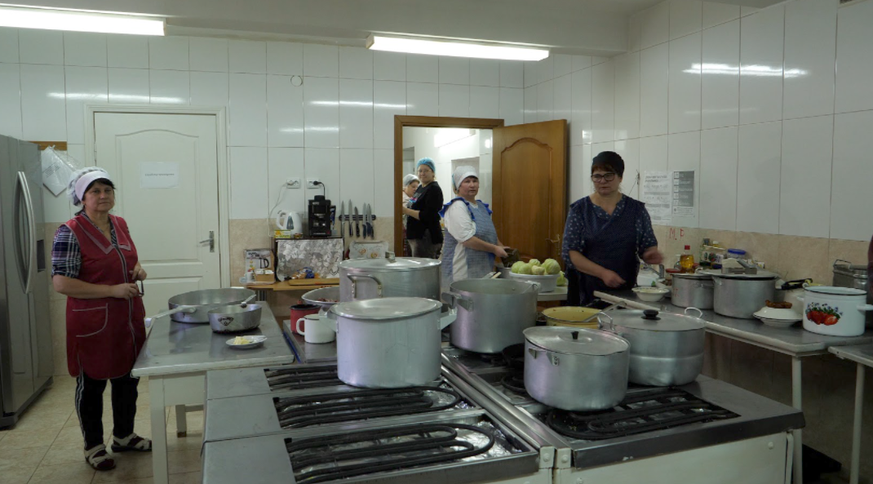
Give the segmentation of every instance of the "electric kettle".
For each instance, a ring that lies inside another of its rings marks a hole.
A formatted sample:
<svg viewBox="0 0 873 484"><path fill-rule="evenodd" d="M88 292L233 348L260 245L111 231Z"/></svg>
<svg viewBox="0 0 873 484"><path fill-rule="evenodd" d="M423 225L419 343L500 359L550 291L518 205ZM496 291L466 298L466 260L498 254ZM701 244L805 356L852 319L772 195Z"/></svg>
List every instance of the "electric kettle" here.
<svg viewBox="0 0 873 484"><path fill-rule="evenodd" d="M279 212L276 218L276 225L279 230L291 231L291 235L298 234L303 234L303 225L301 215L297 212L291 212L279 211Z"/></svg>

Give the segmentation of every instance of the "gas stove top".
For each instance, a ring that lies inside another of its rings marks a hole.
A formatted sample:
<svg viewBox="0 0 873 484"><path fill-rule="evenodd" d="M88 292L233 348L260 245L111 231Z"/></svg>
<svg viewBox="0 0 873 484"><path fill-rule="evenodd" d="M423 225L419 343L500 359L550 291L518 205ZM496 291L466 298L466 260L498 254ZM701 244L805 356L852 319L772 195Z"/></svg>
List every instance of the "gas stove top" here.
<svg viewBox="0 0 873 484"><path fill-rule="evenodd" d="M208 371L206 377L206 400L266 394L277 392L320 388L327 392L329 388L343 386L343 382L338 379L336 364L325 363L316 365L304 365L294 364L282 366L265 368L249 368Z"/></svg>

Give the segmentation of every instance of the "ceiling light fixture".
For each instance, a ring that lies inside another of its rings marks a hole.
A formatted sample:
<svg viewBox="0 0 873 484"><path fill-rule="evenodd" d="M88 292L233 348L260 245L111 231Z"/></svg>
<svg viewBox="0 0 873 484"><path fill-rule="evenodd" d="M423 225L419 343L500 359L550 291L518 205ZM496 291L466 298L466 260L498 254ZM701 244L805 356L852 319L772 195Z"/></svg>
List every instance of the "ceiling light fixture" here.
<svg viewBox="0 0 873 484"><path fill-rule="evenodd" d="M5 27L102 33L163 36L165 20L151 17L128 15L121 14L38 8L27 8L8 6L0 6L0 26Z"/></svg>
<svg viewBox="0 0 873 484"><path fill-rule="evenodd" d="M367 48L373 50L418 54L473 58L528 61L537 61L547 58L549 54L549 50L509 45L478 43L444 39L434 39L399 37L389 37L378 35L370 35L367 40Z"/></svg>

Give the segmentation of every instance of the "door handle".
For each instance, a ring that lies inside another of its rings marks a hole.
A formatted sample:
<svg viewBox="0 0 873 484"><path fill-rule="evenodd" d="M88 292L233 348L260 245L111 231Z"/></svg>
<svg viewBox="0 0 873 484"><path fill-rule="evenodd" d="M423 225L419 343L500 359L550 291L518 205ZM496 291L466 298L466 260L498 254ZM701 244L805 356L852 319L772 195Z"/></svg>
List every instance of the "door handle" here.
<svg viewBox="0 0 873 484"><path fill-rule="evenodd" d="M28 220L27 219L28 243L25 270L27 274L24 282L25 288L25 294L31 293L32 289L34 267L36 263L36 233L35 224L33 203L28 182L25 173L20 171L18 174L18 182L21 193L25 203L25 208Z"/></svg>
<svg viewBox="0 0 873 484"><path fill-rule="evenodd" d="M210 253L214 252L215 245L214 232L215 231L209 231L209 238L204 240L200 240L199 244L209 243Z"/></svg>

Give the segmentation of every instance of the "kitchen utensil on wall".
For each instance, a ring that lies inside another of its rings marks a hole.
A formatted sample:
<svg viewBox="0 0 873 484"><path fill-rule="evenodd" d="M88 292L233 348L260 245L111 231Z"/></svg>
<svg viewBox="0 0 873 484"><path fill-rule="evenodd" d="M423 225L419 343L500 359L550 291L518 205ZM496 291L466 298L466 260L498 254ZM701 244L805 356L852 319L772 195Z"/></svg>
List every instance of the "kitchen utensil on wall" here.
<svg viewBox="0 0 873 484"><path fill-rule="evenodd" d="M700 309L713 309L714 287L714 283L710 274L702 273L697 273L678 273L672 275L672 289L671 300L672 304L681 307L694 307Z"/></svg>
<svg viewBox="0 0 873 484"><path fill-rule="evenodd" d="M339 303L331 307L328 317L336 321L338 369L338 378L348 385L373 388L394 388L429 384L440 375L440 331L456 319L456 311L452 310L441 316L441 303L427 298L387 298Z"/></svg>
<svg viewBox="0 0 873 484"><path fill-rule="evenodd" d="M597 315L602 329L613 332L630 343L629 382L643 385L658 386L683 385L694 381L702 370L704 357L705 322L697 317L650 310L626 310ZM695 308L689 308L685 311L696 310L701 316L703 312Z"/></svg>
<svg viewBox="0 0 873 484"><path fill-rule="evenodd" d="M358 209L357 207L354 208L355 230L355 236L360 238L361 234L361 230L359 214Z"/></svg>
<svg viewBox="0 0 873 484"><path fill-rule="evenodd" d="M451 341L453 345L464 350L482 353L497 353L507 346L524 342L523 330L536 324L538 284L506 279L469 279L452 282L449 292L442 293L442 300L451 307L457 309L459 315L451 328Z"/></svg>
<svg viewBox="0 0 873 484"><path fill-rule="evenodd" d="M421 297L436 300L440 300L440 260L425 258L406 258L396 257L389 251L384 258L363 260L346 260L339 263L340 279L340 302L386 297Z"/></svg>
<svg viewBox="0 0 873 484"><path fill-rule="evenodd" d="M759 271L755 274L726 274L716 271L705 271L713 277L714 286L713 309L718 314L735 318L752 319L755 312L765 305L767 300L775 300L775 280L779 277L775 274L764 271Z"/></svg>
<svg viewBox="0 0 873 484"><path fill-rule="evenodd" d="M348 232L349 237L350 237L354 236L353 231L353 227L354 219L352 218L353 208L352 202L350 198L349 200L348 215L349 219Z"/></svg>
<svg viewBox="0 0 873 484"><path fill-rule="evenodd" d="M598 330L550 326L528 328L524 330L525 346L524 381L527 392L536 400L547 405L567 411L587 411L608 409L614 406L624 398L627 390L630 350L628 341L612 333Z"/></svg>
<svg viewBox="0 0 873 484"><path fill-rule="evenodd" d="M803 329L815 333L834 336L858 336L864 333L865 327L865 313L873 310L873 305L866 303L867 292L860 289L830 286L811 286L807 285L802 299L804 303L803 316Z"/></svg>
<svg viewBox="0 0 873 484"><path fill-rule="evenodd" d="M369 203L364 205L364 218L365 222L364 233L364 238L368 237L372 238L372 223Z"/></svg>
<svg viewBox="0 0 873 484"><path fill-rule="evenodd" d="M339 235L342 237L344 234L344 225L345 207L345 203L343 200L341 203L340 214Z"/></svg>
<svg viewBox="0 0 873 484"><path fill-rule="evenodd" d="M196 290L171 297L168 301L169 310L146 318L145 322L147 327L151 325L153 320L169 315L173 321L184 323L209 323L209 317L208 312L212 309L233 304L240 304L255 295L254 291L241 288L223 288L217 289Z"/></svg>

